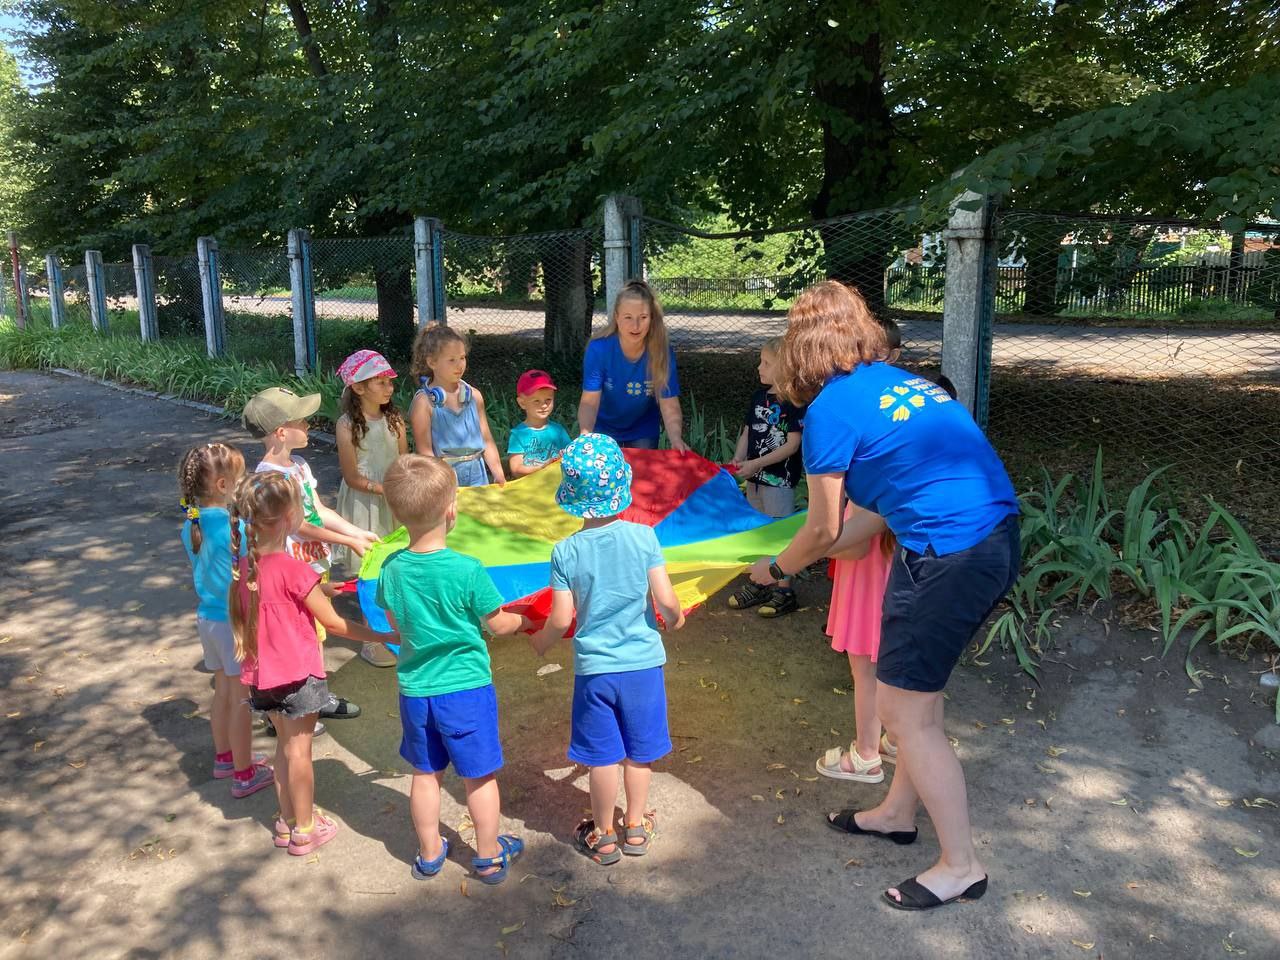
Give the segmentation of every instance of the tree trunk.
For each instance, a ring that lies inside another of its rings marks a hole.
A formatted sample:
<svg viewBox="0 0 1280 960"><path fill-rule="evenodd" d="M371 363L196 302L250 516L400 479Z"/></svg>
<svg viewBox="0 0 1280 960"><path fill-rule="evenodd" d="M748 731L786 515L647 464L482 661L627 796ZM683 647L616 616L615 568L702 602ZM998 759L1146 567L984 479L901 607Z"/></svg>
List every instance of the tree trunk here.
<svg viewBox="0 0 1280 960"><path fill-rule="evenodd" d="M1059 304L1058 282L1058 267L1061 250L1061 237L1047 225L1036 234L1027 237L1023 250L1025 262L1024 275L1025 294L1022 312L1036 316L1052 316L1057 313Z"/></svg>
<svg viewBox="0 0 1280 960"><path fill-rule="evenodd" d="M841 23L841 29L818 28L814 52L813 92L821 120L824 156L822 184L811 208L816 220L881 207L891 201L893 161L891 112L886 102L879 6L874 0L859 0L851 17L867 29L859 40L853 24ZM884 274L894 242L891 224L877 220L846 222L820 228L827 276L856 286L877 314L884 308Z"/></svg>
<svg viewBox="0 0 1280 960"><path fill-rule="evenodd" d="M1244 265L1244 250L1245 236L1243 232L1237 232L1232 235L1229 257L1228 276L1225 293L1227 301L1235 303L1243 303L1245 299L1244 295L1245 289L1243 265Z"/></svg>
<svg viewBox="0 0 1280 960"><path fill-rule="evenodd" d="M415 291L412 282L410 264L400 265L381 265L375 268L375 283L378 321L378 338L383 349L398 358L405 358L409 356L415 331L414 315Z"/></svg>
<svg viewBox="0 0 1280 960"><path fill-rule="evenodd" d="M594 302L591 275L591 247L587 236L575 236L549 240L544 243L541 256L545 295L544 342L547 353L566 359L581 357L590 334Z"/></svg>

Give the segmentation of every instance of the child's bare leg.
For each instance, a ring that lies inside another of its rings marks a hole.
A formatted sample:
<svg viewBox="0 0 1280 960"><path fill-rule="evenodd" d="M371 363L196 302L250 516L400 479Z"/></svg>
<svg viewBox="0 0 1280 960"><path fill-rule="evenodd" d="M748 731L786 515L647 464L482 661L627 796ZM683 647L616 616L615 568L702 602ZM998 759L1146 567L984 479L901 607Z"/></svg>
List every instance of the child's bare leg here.
<svg viewBox="0 0 1280 960"><path fill-rule="evenodd" d="M860 757L864 760L878 759L881 726L876 709L876 688L875 665L869 656L849 654L849 658L854 686L854 698L856 729L856 738L854 745Z"/></svg>
<svg viewBox="0 0 1280 960"><path fill-rule="evenodd" d="M613 824L619 779L617 763L590 768L589 777L591 806L596 829L604 833L613 832ZM612 853L616 848L614 844L604 844L597 849L601 853Z"/></svg>
<svg viewBox="0 0 1280 960"><path fill-rule="evenodd" d="M290 782L290 768L288 756L286 751L287 737L284 718L276 711L267 715L277 732L276 741L276 751L274 763L275 785L281 817L292 826L297 822L289 790Z"/></svg>
<svg viewBox="0 0 1280 960"><path fill-rule="evenodd" d="M647 763L637 763L626 758L623 762L623 779L626 802L625 825L629 827L637 827L643 825L646 813L647 801L651 780L651 765ZM626 842L641 846L645 842L644 838L635 838Z"/></svg>
<svg viewBox="0 0 1280 960"><path fill-rule="evenodd" d="M495 774L490 774L480 778L464 778L468 809L475 831L475 847L478 858L492 858L500 856L502 852L497 840L499 829L500 805L500 794ZM497 866L478 871L482 875L498 871L502 867ZM437 834L438 830L438 810L437 806Z"/></svg>
<svg viewBox="0 0 1280 960"><path fill-rule="evenodd" d="M288 788L289 802L298 828L304 831L309 830L314 824L314 773L312 763L312 740L318 714L309 714L301 718L291 719L281 717L285 730L280 732L288 765Z"/></svg>
<svg viewBox="0 0 1280 960"><path fill-rule="evenodd" d="M437 859L444 849L439 827L441 800L441 784L444 772L430 773L415 770L412 780L410 796L411 817L419 843L419 856L428 861Z"/></svg>
<svg viewBox="0 0 1280 960"><path fill-rule="evenodd" d="M210 709L210 720L212 736L216 753L224 754L235 749L230 736L229 696L228 686L231 681L223 670L215 670L214 675L214 686ZM239 765L237 757L237 769L245 769Z"/></svg>
<svg viewBox="0 0 1280 960"><path fill-rule="evenodd" d="M219 691L227 717L226 726L236 771L248 769L253 764L252 737L252 715L248 705L245 701L245 689L237 677L225 676L225 687ZM219 672L218 683L223 675Z"/></svg>

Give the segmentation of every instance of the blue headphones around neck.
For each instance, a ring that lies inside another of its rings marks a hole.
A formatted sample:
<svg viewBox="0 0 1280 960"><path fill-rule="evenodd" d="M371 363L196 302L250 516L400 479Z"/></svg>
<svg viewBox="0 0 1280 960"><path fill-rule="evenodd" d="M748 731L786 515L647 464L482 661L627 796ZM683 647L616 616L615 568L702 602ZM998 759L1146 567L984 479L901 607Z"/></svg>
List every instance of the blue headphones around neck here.
<svg viewBox="0 0 1280 960"><path fill-rule="evenodd" d="M444 389L437 386L429 386L430 378L423 376L419 378L421 390L428 398L433 407L440 407L444 405L446 397ZM472 400L472 389L465 381L460 381L460 403L465 406Z"/></svg>

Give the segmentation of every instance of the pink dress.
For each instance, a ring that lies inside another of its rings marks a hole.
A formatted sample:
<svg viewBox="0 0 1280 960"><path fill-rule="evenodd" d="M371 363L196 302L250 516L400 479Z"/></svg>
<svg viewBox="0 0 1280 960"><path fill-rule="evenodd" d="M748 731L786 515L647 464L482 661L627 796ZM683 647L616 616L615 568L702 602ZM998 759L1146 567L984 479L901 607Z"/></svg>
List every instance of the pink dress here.
<svg viewBox="0 0 1280 960"><path fill-rule="evenodd" d="M257 658L247 657L242 665L241 683L259 689L269 689L314 677L322 680L326 676L314 619L305 603L305 598L320 581L320 575L309 564L285 552L264 554L258 559L257 579L259 602L257 629ZM241 604L246 609L250 598L247 582L248 558L239 560L240 576L236 584Z"/></svg>
<svg viewBox="0 0 1280 960"><path fill-rule="evenodd" d="M882 533L872 539L866 556L854 561L838 559L834 561L834 580L826 632L832 639L831 645L834 650L853 655L869 656L873 662L877 660L880 641L883 600L892 562L892 555L886 556L882 546Z"/></svg>

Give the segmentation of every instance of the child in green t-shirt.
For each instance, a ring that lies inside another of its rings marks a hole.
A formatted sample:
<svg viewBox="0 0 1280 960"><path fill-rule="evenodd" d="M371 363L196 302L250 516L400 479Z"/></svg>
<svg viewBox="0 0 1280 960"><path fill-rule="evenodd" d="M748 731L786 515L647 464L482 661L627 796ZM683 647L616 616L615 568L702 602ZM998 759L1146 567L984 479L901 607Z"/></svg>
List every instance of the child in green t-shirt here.
<svg viewBox="0 0 1280 960"><path fill-rule="evenodd" d="M524 848L519 837L498 834L500 799L495 774L503 765L496 698L487 647L479 629L482 623L494 636L513 635L526 624L522 616L501 611L501 597L481 562L448 549L445 537L456 521L457 480L454 471L442 460L418 454L401 455L388 469L383 480L384 494L396 519L406 526L411 544L384 561L378 583L377 600L401 638L397 667L402 735L401 756L414 767L409 806L420 846L411 875L424 880L443 870L449 846L438 830L442 773L451 762L465 784L468 809L475 828L476 855L471 863L481 881L493 885L506 879L508 865Z"/></svg>

